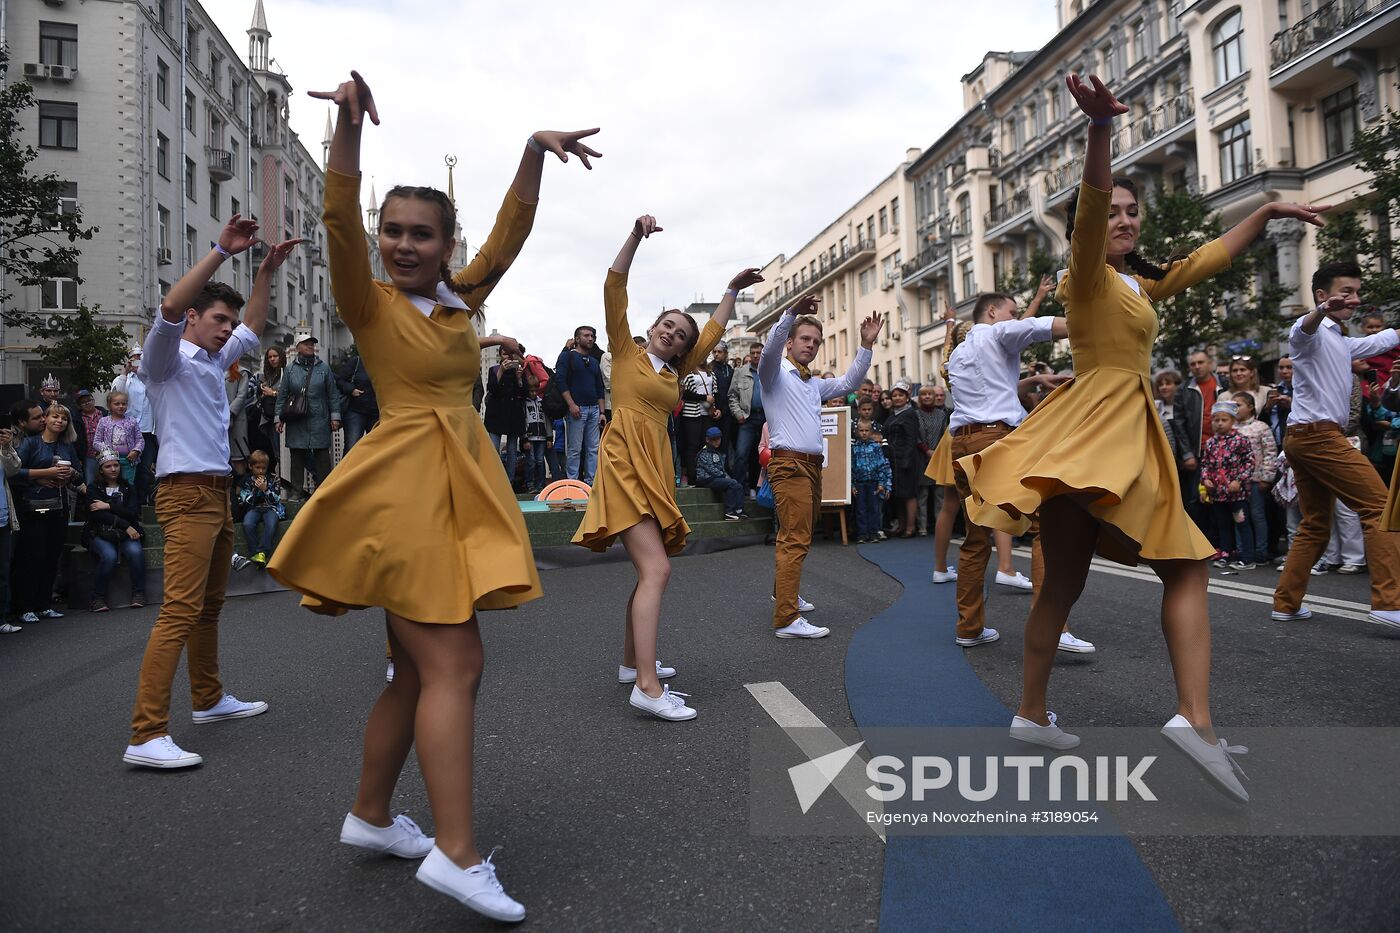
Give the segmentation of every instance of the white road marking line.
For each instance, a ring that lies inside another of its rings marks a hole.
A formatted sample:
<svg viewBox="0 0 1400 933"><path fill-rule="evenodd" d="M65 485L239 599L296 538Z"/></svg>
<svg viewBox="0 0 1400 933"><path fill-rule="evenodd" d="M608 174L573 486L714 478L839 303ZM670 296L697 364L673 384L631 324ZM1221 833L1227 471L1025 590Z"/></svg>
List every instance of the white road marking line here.
<svg viewBox="0 0 1400 933"><path fill-rule="evenodd" d="M847 748L848 744L837 735L780 682L765 682L744 685L764 710L810 760ZM867 821L867 812L883 812L883 806L865 793L867 785L863 769L846 767L831 784L851 806L860 820L868 826L882 842L886 842L886 832L880 823ZM864 762L865 757L858 755L851 760Z"/></svg>

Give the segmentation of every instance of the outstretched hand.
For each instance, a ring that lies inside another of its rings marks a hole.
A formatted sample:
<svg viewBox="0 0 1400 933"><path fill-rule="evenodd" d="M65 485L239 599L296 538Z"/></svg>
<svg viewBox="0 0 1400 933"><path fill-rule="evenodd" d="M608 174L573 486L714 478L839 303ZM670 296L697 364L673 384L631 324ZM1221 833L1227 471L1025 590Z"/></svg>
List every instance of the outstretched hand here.
<svg viewBox="0 0 1400 933"><path fill-rule="evenodd" d="M653 233L660 232L664 229L658 225L655 216L647 214L639 216L634 222L632 234L639 239L645 239Z"/></svg>
<svg viewBox="0 0 1400 933"><path fill-rule="evenodd" d="M241 214L235 214L229 220L221 232L218 241L220 247L230 254L235 254L243 252L259 241L257 236L258 226L256 221L243 218Z"/></svg>
<svg viewBox="0 0 1400 933"><path fill-rule="evenodd" d="M811 316L817 313L821 298L815 294L807 294L798 299L792 306L790 310L798 316Z"/></svg>
<svg viewBox="0 0 1400 933"><path fill-rule="evenodd" d="M1054 290L1056 283L1054 277L1050 275L1042 275L1036 294L1042 298Z"/></svg>
<svg viewBox="0 0 1400 933"><path fill-rule="evenodd" d="M596 127L590 129L577 131L538 131L531 135L536 143L547 151L551 151L563 162L568 163L570 153L577 155L585 168L591 170L590 158L601 158L603 154L582 143L581 139L598 133L600 128Z"/></svg>
<svg viewBox="0 0 1400 933"><path fill-rule="evenodd" d="M367 113L374 125L379 125L380 121L371 90L358 71L351 71L351 80L341 83L335 91L308 91L309 96L319 99L329 100L338 105L343 114L348 115L352 124L357 125L361 123L363 116Z"/></svg>
<svg viewBox="0 0 1400 933"><path fill-rule="evenodd" d="M879 335L884 325L884 316L879 312L874 312L863 320L860 329L862 345L867 347L871 346Z"/></svg>
<svg viewBox="0 0 1400 933"><path fill-rule="evenodd" d="M755 267L745 269L736 275L730 282L728 288L737 291L741 291L753 285L764 281L759 268Z"/></svg>
<svg viewBox="0 0 1400 933"><path fill-rule="evenodd" d="M1336 313L1348 309L1354 309L1360 306L1361 300L1357 294L1331 296L1316 307L1325 314Z"/></svg>
<svg viewBox="0 0 1400 933"><path fill-rule="evenodd" d="M1316 226L1321 227L1326 225L1326 221L1318 215L1331 209L1332 204L1301 204L1286 202L1276 202L1271 205L1271 212L1275 218L1290 218L1297 219Z"/></svg>
<svg viewBox="0 0 1400 933"><path fill-rule="evenodd" d="M1117 100L1104 83L1095 75L1090 75L1088 84L1081 80L1077 74L1071 73L1065 78L1068 88L1081 110L1093 120L1105 120L1129 112L1129 107Z"/></svg>
<svg viewBox="0 0 1400 933"><path fill-rule="evenodd" d="M259 272L271 273L280 267L295 248L305 242L305 238L293 238L274 245L269 243L266 255L259 266Z"/></svg>
<svg viewBox="0 0 1400 933"><path fill-rule="evenodd" d="M1073 377L1066 375L1042 374L1033 377L1037 384L1043 387L1047 390L1052 390L1065 383L1071 381Z"/></svg>

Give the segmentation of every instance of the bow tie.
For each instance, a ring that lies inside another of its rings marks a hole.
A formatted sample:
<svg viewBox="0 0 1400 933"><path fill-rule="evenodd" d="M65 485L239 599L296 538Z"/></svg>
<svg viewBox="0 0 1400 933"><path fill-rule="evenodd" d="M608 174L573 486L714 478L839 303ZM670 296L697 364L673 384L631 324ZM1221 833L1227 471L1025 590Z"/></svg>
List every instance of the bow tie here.
<svg viewBox="0 0 1400 933"><path fill-rule="evenodd" d="M812 376L811 370L806 366L796 361L790 355L786 358L795 367L803 381L808 381Z"/></svg>

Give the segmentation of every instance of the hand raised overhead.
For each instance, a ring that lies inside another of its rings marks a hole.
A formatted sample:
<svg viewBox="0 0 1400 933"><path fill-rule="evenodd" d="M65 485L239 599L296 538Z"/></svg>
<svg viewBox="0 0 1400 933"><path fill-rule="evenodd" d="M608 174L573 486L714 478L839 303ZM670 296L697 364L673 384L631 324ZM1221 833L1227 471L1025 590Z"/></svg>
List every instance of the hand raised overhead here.
<svg viewBox="0 0 1400 933"><path fill-rule="evenodd" d="M807 294L798 299L791 307L791 311L799 316L809 316L817 313L821 299L817 294Z"/></svg>
<svg viewBox="0 0 1400 933"><path fill-rule="evenodd" d="M1082 81L1077 74L1071 73L1065 78L1068 88L1083 112L1092 119L1102 121L1129 112L1129 107L1117 100L1104 83L1095 75L1090 75L1088 84Z"/></svg>
<svg viewBox="0 0 1400 933"><path fill-rule="evenodd" d="M595 127L587 130L571 131L537 131L531 136L539 146L554 153L563 162L567 163L569 152L577 155L586 169L591 170L590 158L601 158L602 154L581 142L581 139L598 133L600 128Z"/></svg>
<svg viewBox="0 0 1400 933"><path fill-rule="evenodd" d="M863 320L860 329L862 344L866 346L872 345L875 339L879 336L884 324L884 316L879 312L874 312Z"/></svg>
<svg viewBox="0 0 1400 933"><path fill-rule="evenodd" d="M647 214L639 216L634 222L634 225L631 234L639 239L644 239L657 232L661 232L664 228L660 227L657 223L656 218L652 215Z"/></svg>
<svg viewBox="0 0 1400 933"><path fill-rule="evenodd" d="M240 253L248 249L260 239L257 237L258 225L256 221L243 218L241 214L235 214L230 218L221 232L218 239L219 246L229 253L234 254Z"/></svg>
<svg viewBox="0 0 1400 933"><path fill-rule="evenodd" d="M379 125L380 121L371 90L358 71L351 71L351 80L341 83L335 91L308 91L309 96L319 99L330 100L339 106L343 114L348 115L352 124L359 125L363 117L367 113L374 125Z"/></svg>
<svg viewBox="0 0 1400 933"><path fill-rule="evenodd" d="M267 252L259 267L259 272L272 272L279 268L294 249L306 241L302 238L293 238L274 245L269 243Z"/></svg>
<svg viewBox="0 0 1400 933"><path fill-rule="evenodd" d="M1297 219L1313 225L1321 227L1326 225L1326 221L1319 215L1331 209L1332 204L1300 204L1288 202L1276 202L1270 205L1272 215L1277 218L1288 218Z"/></svg>
<svg viewBox="0 0 1400 933"><path fill-rule="evenodd" d="M764 281L759 268L755 267L751 267L745 269L733 277L730 282L728 288L734 290L739 291L758 283Z"/></svg>

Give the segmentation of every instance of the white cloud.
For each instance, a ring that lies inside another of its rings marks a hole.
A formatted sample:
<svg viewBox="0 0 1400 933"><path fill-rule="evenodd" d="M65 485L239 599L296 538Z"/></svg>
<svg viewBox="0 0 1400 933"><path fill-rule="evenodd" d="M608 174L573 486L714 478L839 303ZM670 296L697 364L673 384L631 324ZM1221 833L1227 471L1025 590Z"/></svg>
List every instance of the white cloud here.
<svg viewBox="0 0 1400 933"><path fill-rule="evenodd" d="M580 322L601 325L603 275L637 214L654 213L666 231L642 246L630 282L636 332L662 307L683 305L700 295L717 299L733 272L795 250L894 169L909 146L927 146L961 114L960 76L977 65L986 49L1035 49L1054 34L1055 18L1051 0L991 0L961 5L863 0L854 2L648 3L625 1L460 4L446 0L264 0L275 57L293 82L292 123L312 153L319 153L326 107L303 92L332 88L356 67L373 87L384 125L365 129L363 167L381 193L394 183L446 185L445 154L458 156L455 189L467 242L482 242L529 132L602 126L594 146L605 154L590 174L575 163L548 162L537 223L524 252L489 300L488 326L516 336L548 359ZM206 11L240 48L254 0L206 0Z"/></svg>

